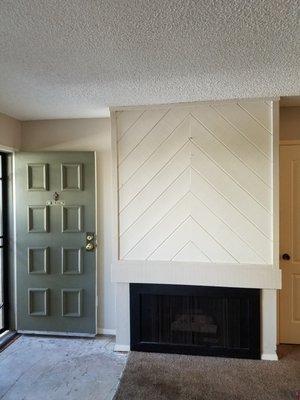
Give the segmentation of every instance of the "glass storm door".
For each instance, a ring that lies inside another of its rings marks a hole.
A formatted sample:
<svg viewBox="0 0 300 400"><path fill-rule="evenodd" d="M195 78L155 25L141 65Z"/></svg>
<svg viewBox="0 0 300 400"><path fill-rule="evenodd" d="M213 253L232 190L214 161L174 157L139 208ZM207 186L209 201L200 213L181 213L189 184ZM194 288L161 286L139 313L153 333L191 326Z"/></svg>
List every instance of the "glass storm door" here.
<svg viewBox="0 0 300 400"><path fill-rule="evenodd" d="M95 167L94 152L46 152L44 153L17 153L15 160L16 192L17 273L17 331L22 332L37 332L88 336L96 334L96 273L94 245L95 223Z"/></svg>

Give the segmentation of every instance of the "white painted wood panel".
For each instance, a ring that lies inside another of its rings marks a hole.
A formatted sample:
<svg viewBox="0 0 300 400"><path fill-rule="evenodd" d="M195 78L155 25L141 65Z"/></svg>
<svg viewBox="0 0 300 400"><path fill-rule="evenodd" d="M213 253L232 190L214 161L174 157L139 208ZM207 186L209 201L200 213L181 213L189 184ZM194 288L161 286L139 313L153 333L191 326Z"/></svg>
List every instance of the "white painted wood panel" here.
<svg viewBox="0 0 300 400"><path fill-rule="evenodd" d="M271 188L249 169L240 159L230 152L228 148L221 142L215 139L215 137L199 122L195 118L191 118L190 122L191 124L191 136L193 143L203 151L211 161L215 163L219 168L245 191L267 210L270 210L271 206L270 202Z"/></svg>
<svg viewBox="0 0 300 400"><path fill-rule="evenodd" d="M239 208L233 205L229 202L203 178L196 170L192 169L192 191L201 201L209 207L211 211L224 221L224 223L231 227L234 232L246 241L249 246L256 251L266 263L269 258L272 244L270 240L255 226L251 220L246 217L240 212Z"/></svg>
<svg viewBox="0 0 300 400"><path fill-rule="evenodd" d="M157 150L170 135L172 135L175 130L182 122L188 114L188 109L178 110L170 109L165 115L143 139L139 144L139 146L135 147L125 160L120 163L121 168L119 168L119 186L122 187L143 165L150 157L154 155Z"/></svg>
<svg viewBox="0 0 300 400"><path fill-rule="evenodd" d="M143 139L155 126L162 117L166 114L166 109L162 110L158 110L146 111L142 114L142 117L137 119L136 123L133 124L127 131L120 135L118 150L119 161L122 162L130 153Z"/></svg>
<svg viewBox="0 0 300 400"><path fill-rule="evenodd" d="M118 123L118 140L126 133L128 129L135 125L143 113L145 111L143 110L133 110L129 111L129 110L125 113L118 113L117 117Z"/></svg>
<svg viewBox="0 0 300 400"><path fill-rule="evenodd" d="M216 105L215 104L214 109L218 112L234 127L245 137L253 144L264 154L269 157L271 157L272 141L272 135L268 130L258 123L256 119L252 115L247 112L237 103L226 103L228 104Z"/></svg>
<svg viewBox="0 0 300 400"><path fill-rule="evenodd" d="M184 120L175 130L171 136L163 144L157 148L157 150L126 182L119 190L120 204L126 206L135 196L138 193L155 177L178 152L188 140L186 137L186 133L189 128L189 120ZM122 165L119 166L119 171L122 170Z"/></svg>
<svg viewBox="0 0 300 400"><path fill-rule="evenodd" d="M273 247L272 228L272 131L271 127L272 109L269 104L262 101L217 104L193 105L116 112L116 120L118 159L119 256L120 260L184 261L241 264L271 264Z"/></svg>
<svg viewBox="0 0 300 400"><path fill-rule="evenodd" d="M189 153L190 155L189 143L186 143L180 150L164 167L155 177L155 178L147 183L143 189L143 190L136 194L130 203L124 206L121 198L119 203L120 217L120 232L126 229L165 191L180 175L190 164Z"/></svg>
<svg viewBox="0 0 300 400"><path fill-rule="evenodd" d="M192 113L211 133L218 140L236 157L238 158L250 169L268 185L272 171L271 170L271 165L269 161L269 158L260 152L242 135L228 122L212 108L212 106L205 105L200 107L194 107ZM266 104L262 103L267 109L267 113L264 107L264 111L268 116L269 119L271 115L270 109ZM252 102L245 104L257 104Z"/></svg>
<svg viewBox="0 0 300 400"><path fill-rule="evenodd" d="M193 241L190 241L184 245L175 255L172 259L172 261L186 261L186 260L199 262L207 262L211 261L208 258L199 248Z"/></svg>
<svg viewBox="0 0 300 400"><path fill-rule="evenodd" d="M245 216L249 217L252 222L269 238L271 238L271 222L270 213L264 208L246 191L234 181L221 169L212 162L199 148L195 147L194 150L194 155L191 166L200 174L218 191L232 204L236 206Z"/></svg>
<svg viewBox="0 0 300 400"><path fill-rule="evenodd" d="M194 241L200 249L206 249L201 251L208 259L214 262L235 262L235 260L231 254L200 224L190 216L188 216L179 227L170 234L166 238L152 254L147 258L150 260L160 260L167 261L173 259L182 246L183 239L194 240ZM190 194L188 198L189 204L192 200ZM190 261L188 258L183 261ZM154 235L157 233L154 230Z"/></svg>
<svg viewBox="0 0 300 400"><path fill-rule="evenodd" d="M272 120L270 110L270 104L268 104L262 101L260 102L250 102L245 101L243 102L238 103L240 107L242 107L246 112L266 129L271 133L272 131Z"/></svg>
<svg viewBox="0 0 300 400"><path fill-rule="evenodd" d="M121 233L121 239L122 247L126 247L131 248L149 232L168 212L171 209L189 192L189 178L190 170L186 169L148 208L140 215L138 219L133 222L125 231Z"/></svg>

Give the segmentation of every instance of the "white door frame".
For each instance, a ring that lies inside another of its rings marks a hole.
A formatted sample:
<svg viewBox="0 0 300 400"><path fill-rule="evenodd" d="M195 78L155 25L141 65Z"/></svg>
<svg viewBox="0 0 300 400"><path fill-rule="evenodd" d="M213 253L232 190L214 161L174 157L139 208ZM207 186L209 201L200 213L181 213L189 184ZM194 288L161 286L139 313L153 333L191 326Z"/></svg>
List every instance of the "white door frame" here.
<svg viewBox="0 0 300 400"><path fill-rule="evenodd" d="M277 344L280 344L279 334L280 326L280 299L279 292L278 290L277 297ZM300 139L292 139L294 140L286 139L280 139L279 142L279 146L291 146L300 145ZM280 165L279 160L278 162L279 168L278 167L278 172L279 174ZM278 199L280 199L280 191L278 191Z"/></svg>

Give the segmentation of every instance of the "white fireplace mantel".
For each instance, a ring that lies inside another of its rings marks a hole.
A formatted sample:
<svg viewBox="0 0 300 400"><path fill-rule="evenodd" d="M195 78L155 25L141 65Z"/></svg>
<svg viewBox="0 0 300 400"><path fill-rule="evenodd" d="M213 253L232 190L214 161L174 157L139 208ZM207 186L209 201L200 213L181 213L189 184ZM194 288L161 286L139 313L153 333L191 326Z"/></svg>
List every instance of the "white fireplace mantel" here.
<svg viewBox="0 0 300 400"><path fill-rule="evenodd" d="M204 263L198 262L153 261L130 261L126 260L113 263L112 268L112 281L118 283L142 283L171 284L213 286L268 289L281 289L281 270L273 265L249 264Z"/></svg>

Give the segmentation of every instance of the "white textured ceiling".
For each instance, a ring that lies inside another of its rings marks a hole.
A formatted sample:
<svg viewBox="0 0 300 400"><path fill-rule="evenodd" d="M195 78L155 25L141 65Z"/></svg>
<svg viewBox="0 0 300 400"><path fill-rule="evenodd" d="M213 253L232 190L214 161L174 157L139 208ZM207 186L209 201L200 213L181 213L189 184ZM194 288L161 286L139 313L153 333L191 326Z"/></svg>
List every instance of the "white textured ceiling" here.
<svg viewBox="0 0 300 400"><path fill-rule="evenodd" d="M291 95L300 94L299 35L297 31L297 14L300 0L128 0L0 0L0 111L21 119L35 119L103 116L107 114L107 106L129 105L234 98Z"/></svg>

